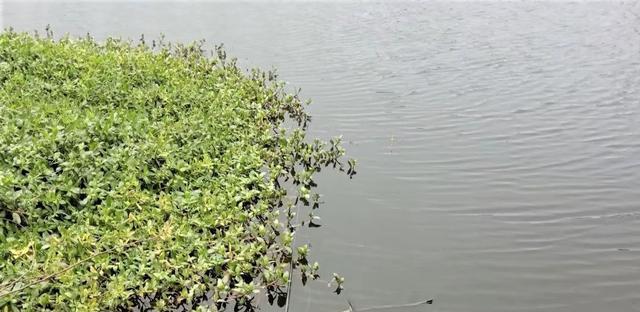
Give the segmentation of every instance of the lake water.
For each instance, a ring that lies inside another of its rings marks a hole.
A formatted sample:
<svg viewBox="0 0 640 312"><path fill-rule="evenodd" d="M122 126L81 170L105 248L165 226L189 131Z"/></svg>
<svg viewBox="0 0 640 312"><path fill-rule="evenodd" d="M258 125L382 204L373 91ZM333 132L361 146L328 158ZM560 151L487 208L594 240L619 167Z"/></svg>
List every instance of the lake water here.
<svg viewBox="0 0 640 312"><path fill-rule="evenodd" d="M319 181L326 204L320 210L324 227L301 233L296 242L312 242L312 254L321 264L324 278L337 271L347 278L346 291L338 297L322 282L295 288L291 311L331 312L347 309L346 298L357 308L435 298L435 305L407 308L401 311L640 311L640 2L481 2L320 2L190 3L9 2L2 4L2 25L29 31L51 24L55 32L82 35L89 31L98 38L113 35L136 39L143 33L150 39L163 32L168 39L184 41L206 38L211 44L222 42L243 66L276 67L292 87L303 87L303 95L313 99L311 135L325 138L342 133L350 156L359 159L359 173L353 180L325 171Z"/></svg>

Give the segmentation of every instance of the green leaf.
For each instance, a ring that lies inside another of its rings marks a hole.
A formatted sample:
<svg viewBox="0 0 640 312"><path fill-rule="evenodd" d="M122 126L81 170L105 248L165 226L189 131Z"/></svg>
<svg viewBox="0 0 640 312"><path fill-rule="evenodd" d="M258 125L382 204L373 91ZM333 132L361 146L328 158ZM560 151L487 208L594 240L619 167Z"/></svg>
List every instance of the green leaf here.
<svg viewBox="0 0 640 312"><path fill-rule="evenodd" d="M12 213L12 218L13 222L19 225L20 223L21 225L21 218L19 214L15 212Z"/></svg>

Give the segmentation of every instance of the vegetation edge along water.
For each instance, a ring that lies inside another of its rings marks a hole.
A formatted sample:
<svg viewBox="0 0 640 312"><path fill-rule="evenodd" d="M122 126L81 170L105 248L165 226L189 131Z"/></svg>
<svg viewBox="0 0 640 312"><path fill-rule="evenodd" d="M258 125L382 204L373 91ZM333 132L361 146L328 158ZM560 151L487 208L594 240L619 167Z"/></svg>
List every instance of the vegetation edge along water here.
<svg viewBox="0 0 640 312"><path fill-rule="evenodd" d="M313 176L326 167L355 175L355 160L345 160L339 137L326 142L304 136L310 119L299 93L288 93L274 72L257 70L244 71L218 46L209 56L200 41L187 45L163 42L134 42L111 38L99 42L90 37L56 39L48 28L45 35L19 33L9 29L0 34L0 307L6 311L212 310L217 311L233 306L234 310L255 310L257 296L266 295L271 303L283 304L293 274L305 281L318 278L318 264L308 260L308 245L293 247L295 232L301 226L317 226L315 211L321 203ZM343 279L334 276L339 291Z"/></svg>

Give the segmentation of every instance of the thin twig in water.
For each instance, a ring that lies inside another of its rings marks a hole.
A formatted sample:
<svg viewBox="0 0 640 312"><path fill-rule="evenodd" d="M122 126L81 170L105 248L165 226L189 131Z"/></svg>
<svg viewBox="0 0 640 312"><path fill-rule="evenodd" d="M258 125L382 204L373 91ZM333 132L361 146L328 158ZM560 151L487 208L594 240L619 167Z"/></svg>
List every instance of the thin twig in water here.
<svg viewBox="0 0 640 312"><path fill-rule="evenodd" d="M433 304L433 299L428 299L430 300L424 300L412 303L405 304L391 305L387 305L375 306L357 310L353 307L349 301L346 302L349 304L349 309L341 312L361 312L377 310L384 309L390 309L397 308L412 307L427 304Z"/></svg>
<svg viewBox="0 0 640 312"><path fill-rule="evenodd" d="M285 312L289 312L289 305L291 294L291 290L293 275L292 277L293 267L293 260L292 258L289 264L289 279L287 289L287 296L286 303Z"/></svg>
<svg viewBox="0 0 640 312"><path fill-rule="evenodd" d="M289 279L287 289L287 294L285 312L289 312L289 306L291 295L292 286L293 274L293 251L292 253L289 265ZM299 218L300 206L298 206L296 212L296 224L299 223ZM294 235L291 246L295 246L295 237Z"/></svg>

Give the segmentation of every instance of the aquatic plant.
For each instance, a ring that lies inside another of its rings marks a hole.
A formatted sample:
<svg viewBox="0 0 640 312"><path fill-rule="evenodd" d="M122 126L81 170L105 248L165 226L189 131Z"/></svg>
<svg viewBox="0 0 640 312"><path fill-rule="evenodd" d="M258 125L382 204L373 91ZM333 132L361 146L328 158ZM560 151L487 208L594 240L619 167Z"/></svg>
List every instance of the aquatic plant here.
<svg viewBox="0 0 640 312"><path fill-rule="evenodd" d="M326 166L355 175L355 162L350 160L343 166L341 159L345 152L338 137L328 142L306 139L305 132L310 118L298 93L287 93L275 73L258 70L244 71L219 46L208 56L201 42L186 45L161 42L140 43L110 38L100 43L90 37L54 39L49 29L43 37L10 31L0 34L0 307L6 311L31 311L64 310L85 311L198 309L206 305L214 311L233 306L235 310L254 310L257 293L266 293L271 302L284 303L292 273L301 276L303 282L318 277L318 264L308 261L309 247L292 245L298 226L318 226L314 212L321 203L313 176ZM306 206L308 211L295 215L298 208Z"/></svg>

